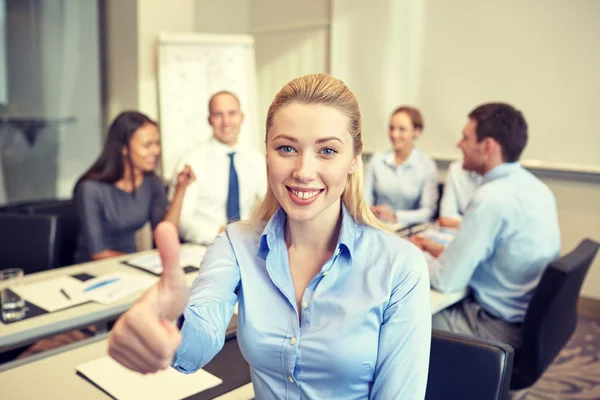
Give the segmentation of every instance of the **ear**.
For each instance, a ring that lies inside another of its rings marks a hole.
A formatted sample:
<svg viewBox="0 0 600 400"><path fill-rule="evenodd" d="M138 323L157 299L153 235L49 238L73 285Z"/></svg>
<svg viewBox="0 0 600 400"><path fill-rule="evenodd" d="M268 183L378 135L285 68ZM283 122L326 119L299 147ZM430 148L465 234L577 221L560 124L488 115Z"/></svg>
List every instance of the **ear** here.
<svg viewBox="0 0 600 400"><path fill-rule="evenodd" d="M414 136L413 140L417 140L422 134L422 129L420 128L415 128L414 132Z"/></svg>
<svg viewBox="0 0 600 400"><path fill-rule="evenodd" d="M123 156L127 156L129 152L128 153L128 149L127 146L123 146L122 149L122 154Z"/></svg>
<svg viewBox="0 0 600 400"><path fill-rule="evenodd" d="M359 159L360 161L361 154L359 154L354 156L351 162L348 174L350 175L354 173L359 164Z"/></svg>
<svg viewBox="0 0 600 400"><path fill-rule="evenodd" d="M243 123L245 116L246 115L242 112L240 112L241 117L240 120L240 124Z"/></svg>

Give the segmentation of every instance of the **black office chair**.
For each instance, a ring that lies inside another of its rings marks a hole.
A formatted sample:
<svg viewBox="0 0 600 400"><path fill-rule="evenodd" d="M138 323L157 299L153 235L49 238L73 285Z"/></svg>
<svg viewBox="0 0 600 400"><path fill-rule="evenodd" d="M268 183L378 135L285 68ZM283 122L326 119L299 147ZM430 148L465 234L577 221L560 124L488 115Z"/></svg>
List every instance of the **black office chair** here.
<svg viewBox="0 0 600 400"><path fill-rule="evenodd" d="M440 214L440 210L441 202L444 190L445 183L443 182L438 182L438 188L437 186L438 192L438 198L436 206L436 211L434 215L433 219L436 220L439 218Z"/></svg>
<svg viewBox="0 0 600 400"><path fill-rule="evenodd" d="M27 212L31 215L54 215L58 217L58 230L60 231L59 256L59 262L60 266L68 266L74 264L74 256L76 249L79 230L79 222L74 205L72 200L56 200L54 201L27 206Z"/></svg>
<svg viewBox="0 0 600 400"><path fill-rule="evenodd" d="M26 274L59 267L59 252L60 232L58 228L58 218L53 215L30 215L6 213L0 213L0 269L9 268L22 268Z"/></svg>
<svg viewBox="0 0 600 400"><path fill-rule="evenodd" d="M515 350L515 364L512 377L511 390L517 390L528 388L536 382L570 339L576 328L577 320L577 307L580 291L585 277L599 248L600 244L590 239L585 239L578 245L576 249L550 264L545 271L528 307L523 327L523 339L521 347Z"/></svg>
<svg viewBox="0 0 600 400"><path fill-rule="evenodd" d="M513 363L513 350L509 345L468 336L434 330L432 334L431 350L428 381L425 400L446 400L450 399L471 400L501 400L509 398L510 381Z"/></svg>

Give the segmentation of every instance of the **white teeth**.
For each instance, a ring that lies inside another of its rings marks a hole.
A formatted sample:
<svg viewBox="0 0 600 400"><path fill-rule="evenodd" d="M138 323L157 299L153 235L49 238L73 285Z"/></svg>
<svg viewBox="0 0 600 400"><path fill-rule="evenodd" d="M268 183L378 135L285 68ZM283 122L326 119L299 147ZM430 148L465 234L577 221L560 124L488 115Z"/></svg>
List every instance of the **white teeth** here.
<svg viewBox="0 0 600 400"><path fill-rule="evenodd" d="M292 189L292 192L298 197L302 199L309 199L315 196L320 193L320 191L304 192L299 191L295 190Z"/></svg>

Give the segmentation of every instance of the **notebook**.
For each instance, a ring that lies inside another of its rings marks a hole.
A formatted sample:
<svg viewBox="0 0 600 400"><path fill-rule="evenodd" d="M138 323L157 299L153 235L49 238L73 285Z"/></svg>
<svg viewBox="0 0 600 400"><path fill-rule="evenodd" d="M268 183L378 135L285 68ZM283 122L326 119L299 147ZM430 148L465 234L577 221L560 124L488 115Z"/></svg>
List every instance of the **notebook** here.
<svg viewBox="0 0 600 400"><path fill-rule="evenodd" d="M121 400L137 400L141 399L148 400L177 400L188 397L221 384L223 380L201 369L193 374L183 374L170 367L157 373L144 375L129 370L108 356L104 356L77 366L75 371L114 398Z"/></svg>

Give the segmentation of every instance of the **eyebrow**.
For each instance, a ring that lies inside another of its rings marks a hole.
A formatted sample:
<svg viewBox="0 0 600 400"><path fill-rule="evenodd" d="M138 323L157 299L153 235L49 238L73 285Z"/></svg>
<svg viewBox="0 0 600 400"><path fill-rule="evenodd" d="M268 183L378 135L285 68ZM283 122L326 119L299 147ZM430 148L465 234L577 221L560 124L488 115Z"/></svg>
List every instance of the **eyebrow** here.
<svg viewBox="0 0 600 400"><path fill-rule="evenodd" d="M342 140L337 137L332 136L330 137L326 137L316 140L316 143L322 143L330 141L337 141L343 144ZM281 134L276 136L272 139L274 141L278 139L286 139L292 142L297 143L299 141L295 138L287 135Z"/></svg>

